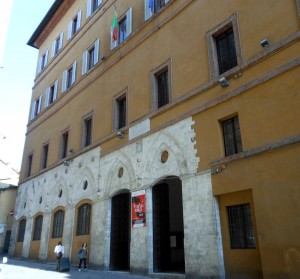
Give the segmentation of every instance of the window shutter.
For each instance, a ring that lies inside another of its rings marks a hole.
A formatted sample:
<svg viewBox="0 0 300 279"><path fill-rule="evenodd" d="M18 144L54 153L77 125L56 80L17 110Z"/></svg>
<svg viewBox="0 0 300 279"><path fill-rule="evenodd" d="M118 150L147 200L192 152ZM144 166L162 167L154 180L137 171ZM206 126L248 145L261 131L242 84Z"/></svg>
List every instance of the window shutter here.
<svg viewBox="0 0 300 279"><path fill-rule="evenodd" d="M90 17L92 13L92 0L87 0L87 11L86 18Z"/></svg>
<svg viewBox="0 0 300 279"><path fill-rule="evenodd" d="M62 82L62 92L63 94L66 90L67 75L67 71L66 69L63 73Z"/></svg>
<svg viewBox="0 0 300 279"><path fill-rule="evenodd" d="M57 97L58 85L58 80L56 80L54 84L54 88L53 101L55 101Z"/></svg>
<svg viewBox="0 0 300 279"><path fill-rule="evenodd" d="M36 106L36 101L34 101L32 105L31 115L30 116L30 120L34 119L34 115Z"/></svg>
<svg viewBox="0 0 300 279"><path fill-rule="evenodd" d="M149 1L151 0L144 0L144 16L145 20L147 20L151 17L152 17L153 14L151 8L149 8Z"/></svg>
<svg viewBox="0 0 300 279"><path fill-rule="evenodd" d="M48 48L45 53L45 62L44 66L46 66L48 64L48 60L49 50Z"/></svg>
<svg viewBox="0 0 300 279"><path fill-rule="evenodd" d="M52 59L55 55L55 49L56 45L56 41L55 39L52 43L51 57Z"/></svg>
<svg viewBox="0 0 300 279"><path fill-rule="evenodd" d="M102 4L102 0L98 0L98 7Z"/></svg>
<svg viewBox="0 0 300 279"><path fill-rule="evenodd" d="M132 8L130 7L127 12L126 15L126 39L132 32Z"/></svg>
<svg viewBox="0 0 300 279"><path fill-rule="evenodd" d="M38 63L37 73L39 74L41 72L42 64L42 57L40 57Z"/></svg>
<svg viewBox="0 0 300 279"><path fill-rule="evenodd" d="M71 39L72 35L72 25L73 21L71 20L68 24L68 31L67 38L68 40Z"/></svg>
<svg viewBox="0 0 300 279"><path fill-rule="evenodd" d="M72 77L72 86L75 82L76 78L76 67L77 63L76 59L73 63L72 68L73 66Z"/></svg>
<svg viewBox="0 0 300 279"><path fill-rule="evenodd" d="M98 38L95 43L95 50L94 61L94 65L98 63L99 59L99 52L100 42L99 38Z"/></svg>
<svg viewBox="0 0 300 279"><path fill-rule="evenodd" d="M78 31L81 25L81 11L80 9L77 15L76 32L77 31Z"/></svg>
<svg viewBox="0 0 300 279"><path fill-rule="evenodd" d="M87 50L83 53L82 68L82 75L84 75L87 71L87 64L88 54L88 50Z"/></svg>
<svg viewBox="0 0 300 279"><path fill-rule="evenodd" d="M167 4L169 1L170 0L165 0L165 4Z"/></svg>
<svg viewBox="0 0 300 279"><path fill-rule="evenodd" d="M50 88L49 86L46 90L46 92L45 105L44 103L45 108L49 106L49 100Z"/></svg>
<svg viewBox="0 0 300 279"><path fill-rule="evenodd" d="M42 94L39 98L38 108L37 113L38 114L39 114L41 110L42 96Z"/></svg>
<svg viewBox="0 0 300 279"><path fill-rule="evenodd" d="M59 38L59 50L63 49L62 48L63 42L63 37L64 33L62 31Z"/></svg>

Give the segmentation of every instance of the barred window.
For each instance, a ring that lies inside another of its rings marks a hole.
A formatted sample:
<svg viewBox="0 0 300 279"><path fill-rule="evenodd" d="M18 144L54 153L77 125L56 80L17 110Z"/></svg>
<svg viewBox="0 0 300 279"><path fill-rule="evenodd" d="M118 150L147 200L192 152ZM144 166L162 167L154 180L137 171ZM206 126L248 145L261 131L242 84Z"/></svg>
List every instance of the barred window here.
<svg viewBox="0 0 300 279"><path fill-rule="evenodd" d="M255 238L254 233L253 224L251 214L251 209L250 204L242 204L240 205L228 206L227 209L230 236L231 248L234 249L247 249L256 248Z"/></svg>
<svg viewBox="0 0 300 279"><path fill-rule="evenodd" d="M24 240L25 233L26 227L26 219L24 219L20 221L19 226L19 230L18 235L17 242L23 242Z"/></svg>
<svg viewBox="0 0 300 279"><path fill-rule="evenodd" d="M77 228L76 235L88 235L90 231L90 223L91 209L91 205L89 204L84 204L78 208Z"/></svg>
<svg viewBox="0 0 300 279"><path fill-rule="evenodd" d="M35 218L35 222L33 236L33 240L36 241L34 240L39 240L41 239L42 225L43 221L43 217L44 216L40 215Z"/></svg>
<svg viewBox="0 0 300 279"><path fill-rule="evenodd" d="M58 210L54 215L53 225L52 238L58 238L62 237L63 232L64 218L64 214L65 214L63 210Z"/></svg>

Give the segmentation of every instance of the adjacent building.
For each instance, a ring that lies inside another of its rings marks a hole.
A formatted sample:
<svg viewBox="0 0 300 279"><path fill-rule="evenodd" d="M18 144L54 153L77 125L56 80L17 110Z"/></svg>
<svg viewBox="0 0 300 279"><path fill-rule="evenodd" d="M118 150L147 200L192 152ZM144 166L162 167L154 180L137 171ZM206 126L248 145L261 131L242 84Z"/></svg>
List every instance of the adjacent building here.
<svg viewBox="0 0 300 279"><path fill-rule="evenodd" d="M36 76L34 82L15 213L16 221L12 231L11 255L30 259L55 261L53 250L58 241L63 241L66 255L76 264L76 255L83 241L89 245L89 264L108 270L119 270L165 278L299 278L300 244L299 236L300 184L300 88L298 84L300 73L300 0L233 1L195 0L56 0L29 40L28 45L39 50Z"/></svg>

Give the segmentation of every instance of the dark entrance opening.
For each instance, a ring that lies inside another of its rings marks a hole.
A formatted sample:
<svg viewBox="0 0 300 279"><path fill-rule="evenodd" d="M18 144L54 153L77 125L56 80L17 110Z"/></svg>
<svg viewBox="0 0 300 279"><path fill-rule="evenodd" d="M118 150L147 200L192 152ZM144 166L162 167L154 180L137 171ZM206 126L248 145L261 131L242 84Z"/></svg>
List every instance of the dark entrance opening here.
<svg viewBox="0 0 300 279"><path fill-rule="evenodd" d="M184 243L184 235L183 214L182 195L181 180L177 178L171 177L162 181L153 187L153 264L154 272L168 272L185 273Z"/></svg>
<svg viewBox="0 0 300 279"><path fill-rule="evenodd" d="M8 253L10 242L11 235L11 231L9 230L6 231L6 232L4 244L4 248L3 253Z"/></svg>
<svg viewBox="0 0 300 279"><path fill-rule="evenodd" d="M116 195L112 198L111 215L111 232L110 255L110 270L128 271L130 266L130 194L127 192Z"/></svg>

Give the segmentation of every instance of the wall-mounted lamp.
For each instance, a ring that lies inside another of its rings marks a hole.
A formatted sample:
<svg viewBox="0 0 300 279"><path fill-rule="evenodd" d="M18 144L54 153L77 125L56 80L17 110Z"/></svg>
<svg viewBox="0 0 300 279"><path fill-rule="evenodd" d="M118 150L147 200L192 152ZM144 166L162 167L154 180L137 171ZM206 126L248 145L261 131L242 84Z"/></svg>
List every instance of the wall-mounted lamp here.
<svg viewBox="0 0 300 279"><path fill-rule="evenodd" d="M117 136L119 139L123 139L124 137L124 133L123 133L119 131L117 134Z"/></svg>
<svg viewBox="0 0 300 279"><path fill-rule="evenodd" d="M70 166L70 161L66 161L68 160L64 161L64 166L66 166L66 167Z"/></svg>
<svg viewBox="0 0 300 279"><path fill-rule="evenodd" d="M270 45L268 39L263 39L260 43L260 44L262 47L266 47Z"/></svg>
<svg viewBox="0 0 300 279"><path fill-rule="evenodd" d="M219 81L221 87L225 87L229 86L229 81L224 77L222 77Z"/></svg>

